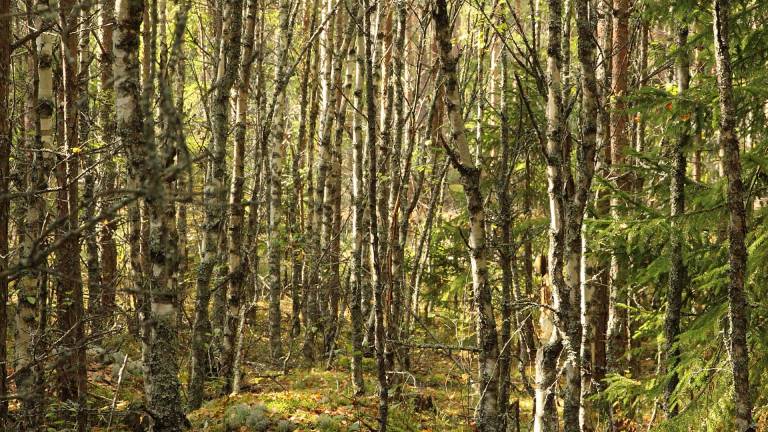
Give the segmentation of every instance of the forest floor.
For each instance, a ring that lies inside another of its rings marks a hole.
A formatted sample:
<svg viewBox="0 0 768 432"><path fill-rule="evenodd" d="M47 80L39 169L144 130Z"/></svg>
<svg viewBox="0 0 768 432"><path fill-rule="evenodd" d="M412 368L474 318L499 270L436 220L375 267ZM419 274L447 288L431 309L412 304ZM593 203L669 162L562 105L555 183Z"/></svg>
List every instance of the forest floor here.
<svg viewBox="0 0 768 432"><path fill-rule="evenodd" d="M342 365L331 370L317 369L296 369L277 377L248 379L241 394L231 397L224 397L213 400L189 415L195 430L223 430L240 422L232 417L244 416L246 410L249 417L262 410L273 426L262 430L281 430L281 424L289 430L330 432L376 430L378 400L376 394L376 385L372 371L373 363L366 358L367 369L371 370L366 375L367 394L361 397L354 397L350 375ZM470 431L471 412L467 408L467 389L459 383L467 381L441 372L433 372L424 376L418 387L404 384L401 394L392 398L389 413L389 429L393 431ZM254 418L246 418L243 430L259 430ZM433 365L435 370L445 370L442 365Z"/></svg>
<svg viewBox="0 0 768 432"><path fill-rule="evenodd" d="M303 364L298 342L284 341L291 352L286 371L269 364L268 337L252 329L267 329L266 304L260 304L246 334L241 392L237 395L215 397L222 382L214 380L208 386L208 401L199 409L187 414L193 430L217 432L234 431L298 431L345 432L377 430L378 400L374 358L364 358L365 396L354 397L350 372L350 352L349 335L343 331L339 337L339 347L335 361L328 368L325 361L313 367ZM470 352L456 351L447 354L441 350L413 348L410 352L411 367L409 372L396 372L390 376L399 383L396 389L390 390L389 431L473 431L474 392L469 383L470 374L477 368ZM111 342L112 348L105 348L107 361L90 358L89 382L94 383L91 393L97 405L101 405L94 423L108 424L110 414L113 418L110 428L96 427L94 431L131 431L138 419L133 414L141 404L142 389L139 346L124 339ZM525 397L519 400L521 430L527 430L531 399ZM185 356L181 363L183 388L187 379L188 360ZM456 333L448 330L446 335L436 335L443 340L456 340ZM119 390L117 384L124 357L128 355ZM284 311L291 311L289 303L283 306ZM283 328L290 328L287 316ZM116 393L115 408L111 406Z"/></svg>

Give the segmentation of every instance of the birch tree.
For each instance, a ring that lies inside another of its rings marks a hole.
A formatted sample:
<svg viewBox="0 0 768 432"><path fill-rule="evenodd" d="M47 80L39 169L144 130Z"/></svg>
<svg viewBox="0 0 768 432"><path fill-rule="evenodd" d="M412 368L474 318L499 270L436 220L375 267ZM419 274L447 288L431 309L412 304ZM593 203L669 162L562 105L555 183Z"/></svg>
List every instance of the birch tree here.
<svg viewBox="0 0 768 432"><path fill-rule="evenodd" d="M354 92L352 126L352 201L353 205L352 232L352 264L350 288L350 318L352 327L351 338L353 352L351 369L356 394L363 394L365 390L363 375L363 339L364 317L362 309L362 292L365 281L363 274L365 267L363 252L366 229L364 224L365 206L365 198L363 193L364 150L363 122L362 113L364 108L363 103L363 92L365 76L365 43L363 30L355 28L354 33L354 43L350 45L350 55L354 56L355 64ZM363 26L365 11L358 7L358 13L351 17L354 24Z"/></svg>
<svg viewBox="0 0 768 432"><path fill-rule="evenodd" d="M208 314L208 307L210 299L210 285L221 237L223 233L226 217L226 163L225 159L229 125L230 93L236 79L241 56L242 0L229 0L223 3L224 22L218 57L217 73L214 88L212 112L212 137L209 148L211 156L210 167L204 188L205 213L204 232L202 248L203 253L197 275L196 286L197 296L195 308L195 320L192 345L192 368L189 387L189 406L196 409L202 404L204 382L207 374L205 361L207 348L211 345L210 322Z"/></svg>
<svg viewBox="0 0 768 432"><path fill-rule="evenodd" d="M237 106L229 205L229 221L228 228L229 236L228 247L229 287L227 297L227 322L225 328L223 348L222 374L225 380L225 391L231 391L231 384L234 374L240 373L232 369L235 357L240 355L235 349L239 326L239 321L245 289L246 269L243 258L243 229L245 210L244 201L245 165L245 151L252 67L254 59L255 32L259 2L255 0L249 0L244 28L242 53L239 69L239 80L237 84Z"/></svg>
<svg viewBox="0 0 768 432"><path fill-rule="evenodd" d="M48 287L47 271L47 257L40 257L40 250L47 248L48 240L44 233L48 207L45 196L40 192L48 189L53 162L51 154L53 150L54 107L53 82L53 49L56 35L46 31L37 36L32 66L36 69L36 89L37 97L34 103L35 117L34 121L35 133L34 147L30 153L30 167L27 188L26 216L27 228L19 252L19 264L23 270L19 276L19 290L15 321L15 352L13 364L16 372L14 380L22 401L19 424L21 428L33 429L39 427L44 406L42 401L40 384L43 380L44 369L35 363L41 349L43 332L46 326L46 317L42 314L46 307ZM49 2L41 1L34 4L34 13L40 14L40 19L34 23L39 26L48 25L53 17Z"/></svg>
<svg viewBox="0 0 768 432"><path fill-rule="evenodd" d="M177 338L178 306L176 286L172 283L177 262L175 244L169 241L169 234L173 229L168 210L168 184L163 181L163 158L167 159L168 150L161 152L154 143L141 134L144 116L152 114L141 109L139 86L139 64L138 59L139 33L144 5L140 0L121 0L116 5L117 15L114 41L115 61L114 70L118 139L126 148L133 175L132 181L142 192L142 199L148 209L150 225L148 243L147 260L151 268L147 282L140 285L149 289L150 328L147 336L147 353L144 359L146 372L145 384L148 407L153 412L154 430L163 431L180 430L186 419L181 409L178 357L180 349ZM168 149L174 148L180 140L179 122L170 115L168 105L172 106L169 86L164 86L161 99L165 102L163 111L164 139L174 142ZM186 22L186 7L182 6L178 12L176 20L174 52L177 53ZM161 85L167 72L161 70ZM179 56L171 54L172 61L176 61Z"/></svg>
<svg viewBox="0 0 768 432"><path fill-rule="evenodd" d="M375 337L374 341L377 373L379 405L378 410L378 419L379 431L383 432L387 431L389 387L385 354L385 332L383 295L384 289L381 278L381 258L379 254L379 234L377 208L377 159L376 136L377 127L376 118L376 98L374 88L373 46L370 4L368 0L363 0L363 25L361 31L364 35L365 54L365 91L367 124L366 137L366 143L368 158L368 197L367 201L369 218L368 225L369 251L371 275L371 287L373 294L374 333Z"/></svg>
<svg viewBox="0 0 768 432"><path fill-rule="evenodd" d="M459 172L466 197L470 231L469 236L470 255L472 267L473 302L477 314L476 331L480 353L478 361L478 386L480 393L480 400L475 415L477 426L483 432L500 430L499 422L498 377L498 360L499 352L497 331L491 299L491 289L488 278L485 218L480 182L481 170L476 166L468 146L463 118L457 78L457 60L454 55L451 39L452 30L445 0L438 0L432 12L435 25L435 36L439 51L446 117L450 125L451 136L449 142L444 142L443 146L448 154L455 169Z"/></svg>
<svg viewBox="0 0 768 432"><path fill-rule="evenodd" d="M290 13L292 2L288 0L283 0L280 4L280 45L277 53L277 67L275 71L275 81L278 85L274 89L266 125L262 139L270 144L268 148L270 152L269 166L270 178L269 188L270 194L269 238L270 258L270 307L269 311L270 333L270 343L272 358L276 360L282 357L280 297L281 289L280 264L283 238L278 227L281 217L282 206L281 199L281 159L285 150L284 137L286 124L285 113L287 101L285 90L290 78L287 67L289 58L289 48L293 32ZM275 121L275 130L271 131L270 125Z"/></svg>

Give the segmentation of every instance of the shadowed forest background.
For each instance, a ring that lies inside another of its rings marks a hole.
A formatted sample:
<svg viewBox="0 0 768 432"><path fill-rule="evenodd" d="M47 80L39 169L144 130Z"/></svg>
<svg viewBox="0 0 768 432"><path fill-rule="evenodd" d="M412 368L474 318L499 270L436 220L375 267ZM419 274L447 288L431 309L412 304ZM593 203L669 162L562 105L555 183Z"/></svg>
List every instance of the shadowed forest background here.
<svg viewBox="0 0 768 432"><path fill-rule="evenodd" d="M0 429L11 431L478 431L483 432L768 431L768 274L768 1L743 0L0 0Z"/></svg>

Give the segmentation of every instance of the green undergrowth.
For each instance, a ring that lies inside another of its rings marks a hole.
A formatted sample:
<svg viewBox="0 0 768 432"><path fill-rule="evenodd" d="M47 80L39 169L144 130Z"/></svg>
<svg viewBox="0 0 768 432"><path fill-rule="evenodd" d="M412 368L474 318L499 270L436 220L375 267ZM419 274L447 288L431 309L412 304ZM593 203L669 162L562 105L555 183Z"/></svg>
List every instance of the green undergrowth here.
<svg viewBox="0 0 768 432"><path fill-rule="evenodd" d="M201 408L189 415L194 430L222 432L234 430L253 431L291 431L350 432L376 429L378 404L376 385L371 377L366 377L366 396L354 397L348 372L343 370L295 369L286 374L268 378L248 378L244 386L248 390L237 395L218 398L210 401ZM441 387L416 388L409 384L403 384L398 393L392 397L389 414L388 429L392 431L471 431L471 415L467 405L466 388L454 384ZM268 426L256 425L256 417L267 419ZM242 421L227 421L235 417Z"/></svg>
<svg viewBox="0 0 768 432"><path fill-rule="evenodd" d="M351 351L348 334L342 332L334 361L328 369L325 360L310 366L303 361L297 341L286 341L285 346L291 353L287 371L276 370L268 361L268 340L260 335L246 331L243 356L241 392L237 395L221 396L221 379L210 379L206 385L206 403L199 409L187 414L193 431L229 432L234 431L265 431L288 432L296 431L345 432L378 430L378 391L375 362L373 358L365 358L363 364L366 391L363 396L354 396L350 373ZM439 350L414 348L410 352L410 365L407 372L395 372L389 376L394 384L390 392L388 431L474 431L473 414L477 402L476 389L469 383L477 368L475 357L470 352L458 350L447 354ZM89 391L94 414L91 431L105 431L112 415L110 432L136 430L133 425L143 416L143 389L141 369L135 366L141 357L140 346L134 341L121 339L104 344L106 354L89 353ZM514 381L513 402L520 396L520 431L529 431L532 400L522 394L522 384ZM441 326L430 336L455 343L456 327L452 322L462 322L461 316L440 317ZM117 385L117 370L125 353L129 359L112 412L111 404ZM183 356L180 363L182 399L186 400L188 357ZM266 328L266 307L258 308L251 324L252 328ZM432 340L417 330L413 333L415 340ZM291 310L290 304L283 304L283 310ZM290 324L285 316L284 323L286 329Z"/></svg>

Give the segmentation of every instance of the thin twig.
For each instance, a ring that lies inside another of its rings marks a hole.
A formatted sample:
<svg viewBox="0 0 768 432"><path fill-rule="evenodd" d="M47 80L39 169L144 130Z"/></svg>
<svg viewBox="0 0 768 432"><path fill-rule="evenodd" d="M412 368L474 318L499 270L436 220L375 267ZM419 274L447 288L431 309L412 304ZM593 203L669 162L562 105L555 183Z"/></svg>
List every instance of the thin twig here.
<svg viewBox="0 0 768 432"><path fill-rule="evenodd" d="M128 358L127 353L124 357L121 367L118 373L118 378L114 395L112 400L110 409L110 413L107 426L107 432L110 430L112 422L121 385L124 373L127 364Z"/></svg>

